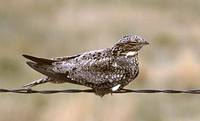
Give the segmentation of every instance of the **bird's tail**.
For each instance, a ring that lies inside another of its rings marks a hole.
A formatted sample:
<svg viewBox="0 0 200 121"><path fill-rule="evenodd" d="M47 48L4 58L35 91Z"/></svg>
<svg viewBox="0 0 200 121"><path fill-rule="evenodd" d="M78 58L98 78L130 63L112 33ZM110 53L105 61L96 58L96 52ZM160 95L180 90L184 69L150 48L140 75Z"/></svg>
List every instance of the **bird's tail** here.
<svg viewBox="0 0 200 121"><path fill-rule="evenodd" d="M24 57L32 61L28 61L26 62L27 64L28 65L33 69L47 76L52 77L58 76L59 73L55 73L55 71L53 69L54 65L52 65L55 61L56 63L56 61L48 59L41 58L35 57L28 55L23 55Z"/></svg>
<svg viewBox="0 0 200 121"><path fill-rule="evenodd" d="M53 60L41 58L35 57L28 55L22 55L26 58L32 61L25 62L31 67L31 68L45 75L46 77L47 75L47 78L43 78L32 82L24 86L25 87L31 87L39 84L48 82L57 83L62 83L66 82L75 84L79 84L79 82L72 80L71 79L67 77L68 73L69 72L64 72L66 73L55 71L54 67L56 66L53 63L58 61L54 60Z"/></svg>
<svg viewBox="0 0 200 121"><path fill-rule="evenodd" d="M56 73L52 70L53 66L47 65L41 65L37 63L28 61L27 63L26 61L27 65L28 65L33 69L47 76L51 77L55 77L56 75Z"/></svg>

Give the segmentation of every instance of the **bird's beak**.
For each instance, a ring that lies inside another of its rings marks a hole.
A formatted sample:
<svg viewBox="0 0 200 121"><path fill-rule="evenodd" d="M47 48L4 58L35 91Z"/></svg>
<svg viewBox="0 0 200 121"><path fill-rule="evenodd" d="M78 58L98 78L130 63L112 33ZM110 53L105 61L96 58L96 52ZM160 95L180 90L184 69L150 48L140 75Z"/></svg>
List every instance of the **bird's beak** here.
<svg viewBox="0 0 200 121"><path fill-rule="evenodd" d="M141 42L137 43L139 42L132 42L133 45L148 45L150 43L148 41L145 41Z"/></svg>
<svg viewBox="0 0 200 121"><path fill-rule="evenodd" d="M143 41L145 42L142 44L147 45L150 43L148 41Z"/></svg>

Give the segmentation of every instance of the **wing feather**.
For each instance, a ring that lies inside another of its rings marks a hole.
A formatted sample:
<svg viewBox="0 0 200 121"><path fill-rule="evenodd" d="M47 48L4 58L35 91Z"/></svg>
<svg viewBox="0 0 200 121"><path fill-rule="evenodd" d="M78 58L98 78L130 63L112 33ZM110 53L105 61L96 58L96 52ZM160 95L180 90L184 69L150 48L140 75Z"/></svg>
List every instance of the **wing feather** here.
<svg viewBox="0 0 200 121"><path fill-rule="evenodd" d="M39 64L51 65L53 63L57 61L43 58L36 57L29 55L23 54L25 55L21 55L24 57L30 60Z"/></svg>
<svg viewBox="0 0 200 121"><path fill-rule="evenodd" d="M93 85L97 85L106 86L112 85L122 80L123 76L124 72L125 73L121 66L112 65L114 64L110 58L104 58L106 59L94 60L93 59L85 61L83 65L83 63L77 69L72 71L69 76L75 80L79 81L85 84Z"/></svg>

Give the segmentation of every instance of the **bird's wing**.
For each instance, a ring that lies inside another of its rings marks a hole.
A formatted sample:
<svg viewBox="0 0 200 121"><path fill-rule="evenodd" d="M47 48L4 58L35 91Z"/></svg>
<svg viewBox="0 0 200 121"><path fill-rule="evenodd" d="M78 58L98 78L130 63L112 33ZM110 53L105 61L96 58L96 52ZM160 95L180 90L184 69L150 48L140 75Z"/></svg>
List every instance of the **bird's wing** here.
<svg viewBox="0 0 200 121"><path fill-rule="evenodd" d="M62 61L69 61L67 60L73 59L79 56L81 56L79 55L81 54L67 57L59 57L51 59L47 59L38 57L36 57L29 55L23 54L22 56L34 62L39 64L50 65L55 62Z"/></svg>
<svg viewBox="0 0 200 121"><path fill-rule="evenodd" d="M82 54L78 54L78 55L69 56L59 57L54 58L51 60L60 61L69 61L67 60L73 59L80 56Z"/></svg>
<svg viewBox="0 0 200 121"><path fill-rule="evenodd" d="M121 80L122 80L124 75L125 71L122 66L116 64L118 63L113 61L115 60L109 58L105 58L103 59L97 60L91 59L87 61L83 62L82 62L81 66L76 69L77 70L72 71L72 74L69 76L74 80L80 81L86 84L100 85L105 84L105 86L110 84L111 83L116 83Z"/></svg>
<svg viewBox="0 0 200 121"><path fill-rule="evenodd" d="M55 62L57 61L55 60L48 59L36 57L29 55L23 54L25 55L21 55L24 57L34 62L39 64L50 65Z"/></svg>

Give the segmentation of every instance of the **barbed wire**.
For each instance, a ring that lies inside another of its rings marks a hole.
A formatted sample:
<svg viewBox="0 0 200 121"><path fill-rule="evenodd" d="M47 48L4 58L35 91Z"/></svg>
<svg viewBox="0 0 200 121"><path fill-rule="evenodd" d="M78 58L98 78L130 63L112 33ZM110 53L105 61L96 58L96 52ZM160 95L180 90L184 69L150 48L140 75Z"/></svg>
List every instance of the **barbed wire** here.
<svg viewBox="0 0 200 121"><path fill-rule="evenodd" d="M60 90L39 90L27 89L24 88L20 89L0 89L0 93L12 93L29 94L48 94L65 93L93 93L95 92L91 89L83 89L85 90L76 89ZM177 94L200 94L200 90L159 90L149 89L135 90L127 89L123 89L115 92L112 93L160 93Z"/></svg>

